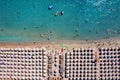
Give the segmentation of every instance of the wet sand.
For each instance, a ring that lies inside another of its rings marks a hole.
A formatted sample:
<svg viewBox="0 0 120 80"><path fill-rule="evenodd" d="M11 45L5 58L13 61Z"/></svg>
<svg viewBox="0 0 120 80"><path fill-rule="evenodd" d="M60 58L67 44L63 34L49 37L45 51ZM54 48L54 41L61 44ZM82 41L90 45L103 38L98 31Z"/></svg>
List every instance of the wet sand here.
<svg viewBox="0 0 120 80"><path fill-rule="evenodd" d="M105 48L115 47L119 47L120 45L120 38L112 38L110 39L105 39L99 40L95 40L81 41L75 41L69 40L59 41L51 42L53 41L49 42L0 42L0 47L3 48L43 48L41 47L50 48L54 48L61 49L63 44L65 47L66 45L69 49L76 48L102 48L100 47L104 48L107 47Z"/></svg>

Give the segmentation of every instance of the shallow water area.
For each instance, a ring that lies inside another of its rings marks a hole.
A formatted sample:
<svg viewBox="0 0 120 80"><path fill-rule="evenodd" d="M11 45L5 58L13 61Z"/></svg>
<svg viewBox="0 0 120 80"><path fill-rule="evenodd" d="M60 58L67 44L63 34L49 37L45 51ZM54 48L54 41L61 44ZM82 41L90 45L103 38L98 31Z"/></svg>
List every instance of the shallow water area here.
<svg viewBox="0 0 120 80"><path fill-rule="evenodd" d="M47 0L0 0L0 41L11 41L15 42L20 41L26 42L24 41L44 41L69 40L92 40L109 38L120 37L120 22L119 24L120 18L120 0L110 0L112 1L106 0L62 0L64 1L58 0L53 0L55 1ZM50 10L48 10L48 8L52 3L54 7ZM62 11L64 11L64 15L59 14ZM56 17L55 14L58 10L58 14Z"/></svg>

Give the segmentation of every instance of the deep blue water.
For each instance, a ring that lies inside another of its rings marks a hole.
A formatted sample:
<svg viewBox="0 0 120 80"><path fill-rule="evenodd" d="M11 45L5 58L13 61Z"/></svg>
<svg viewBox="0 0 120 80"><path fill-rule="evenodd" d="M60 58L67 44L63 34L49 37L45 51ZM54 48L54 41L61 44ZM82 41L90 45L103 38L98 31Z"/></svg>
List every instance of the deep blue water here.
<svg viewBox="0 0 120 80"><path fill-rule="evenodd" d="M88 39L89 40L100 39L116 37L120 37L120 0L0 0L0 41L47 41L49 37L51 41L56 40L84 40ZM53 8L50 10L48 10L48 6L52 4L54 4ZM56 11L59 11L59 12L58 16L54 16L54 15ZM64 11L64 15L60 15L61 10L62 11Z"/></svg>

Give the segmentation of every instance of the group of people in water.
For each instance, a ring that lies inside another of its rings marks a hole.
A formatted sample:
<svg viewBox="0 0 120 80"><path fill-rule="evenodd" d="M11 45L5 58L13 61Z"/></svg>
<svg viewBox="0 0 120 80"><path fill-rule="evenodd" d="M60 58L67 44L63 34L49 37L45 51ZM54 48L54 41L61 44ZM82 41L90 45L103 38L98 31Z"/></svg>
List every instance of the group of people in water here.
<svg viewBox="0 0 120 80"><path fill-rule="evenodd" d="M52 4L48 6L48 10L51 10L53 8L54 4ZM58 16L59 12L60 11L56 11L54 15L54 16ZM64 11L62 11L61 10L60 15L64 15Z"/></svg>

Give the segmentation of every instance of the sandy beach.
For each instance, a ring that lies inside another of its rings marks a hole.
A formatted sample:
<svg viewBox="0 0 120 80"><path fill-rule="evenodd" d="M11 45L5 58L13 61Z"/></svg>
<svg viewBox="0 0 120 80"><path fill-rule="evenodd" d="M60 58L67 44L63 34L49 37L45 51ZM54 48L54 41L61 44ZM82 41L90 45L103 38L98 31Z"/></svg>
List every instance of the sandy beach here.
<svg viewBox="0 0 120 80"><path fill-rule="evenodd" d="M41 64L39 67L43 64L42 62L34 62L37 61L44 61L44 68L45 73L39 73L45 75L45 77L37 77L41 80L48 80L49 77L52 80L61 80L57 78L63 78L63 80L68 80L68 78L71 80L74 80L71 78L72 77L64 77L65 73L64 72L72 71L71 69L70 71L71 66L68 66L68 64L75 64L73 65L79 64L79 66L75 66L74 65L76 73L78 71L76 67L80 67L80 71L88 71L95 75L97 75L96 77L92 77L90 76L91 74L88 75L90 79L88 80L91 80L91 78L101 79L103 79L105 78L100 75L104 73L99 72L105 70L100 68L106 68L107 67L103 65L103 63L107 65L107 63L102 61L108 61L108 59L106 56L115 56L115 57L119 55L117 54L116 56L110 53L112 52L111 51L107 51L111 54L108 55L106 55L107 53L104 55L100 52L98 48L103 48L108 49L108 48L112 49L119 48L120 46L120 39L118 38L111 38L113 39L108 39L89 41L67 41L69 40L64 41L48 42L18 42L20 43L14 42L1 42L0 44L0 48L3 54L1 54L1 58L3 58L4 62L2 60L2 63L6 63L9 64L14 62L9 62L9 60L16 60L17 62L17 63L14 61L15 64L17 64L15 68L12 69L14 69L18 68L18 64L22 66L19 66L20 70L20 71L17 69L19 75L15 76L10 73L6 72L3 72L3 74L11 74L13 76L7 78L2 75L0 78L1 80L6 79L8 80L14 78L14 79L18 78L21 79L21 77L24 79L23 75L26 75L21 71L26 71L27 71L29 67L30 74L28 72L26 79L38 78L35 76L33 76L33 72L37 74L35 68L33 71L33 66L28 66L29 64L36 65ZM31 50L35 49L38 50L46 49L45 53L43 52L36 52L35 53L31 51L30 52L20 52L18 51L17 53L13 51L14 52L10 52L2 51L2 49L8 50L13 49L17 49ZM88 55L84 56L83 55L78 57L77 54L81 54L81 52L77 52L78 51L77 50L81 48L82 49L84 54L86 53ZM63 69L62 74L63 72L62 76L59 76L59 70L60 70ZM0 70L2 71L5 70L11 71L10 70L2 67ZM75 77L73 77L74 79L75 80L76 80L75 78L80 78L80 77L81 73L78 73L79 76ZM114 71L111 71L109 74L111 75L115 74L119 74L119 73L110 73ZM107 66L108 70L104 69L107 71L110 70L110 69L112 70L112 68L109 69L108 67L112 65L109 65L109 66ZM82 63L76 62L74 62L78 60L79 62L79 60L83 62ZM90 68L89 70L87 70L83 69L83 67L86 68ZM52 74L51 75L51 71L52 73L56 72L56 76ZM105 58L98 58L101 56L105 56ZM113 76L114 78L119 78L118 75L117 76ZM92 60L90 55L93 55L93 59ZM93 73L91 70L91 65L92 65ZM67 75L71 75L71 73L66 73ZM81 76L82 78L86 78L88 77L82 76ZM88 50L88 52L84 52L84 50ZM114 58L109 58L109 60L112 60ZM87 75L84 73L82 73L82 75ZM44 53L45 56L42 56L43 53ZM114 59L118 60L118 57ZM105 73L105 75L109 73L107 72ZM118 72L117 69L119 68L116 68L116 71ZM16 55L19 56L20 57L16 57ZM72 54L72 57L69 55ZM31 75L30 78L28 75ZM1 64L4 66L7 66L5 65ZM26 67L23 65L25 65L28 67ZM82 64L82 68L81 68L80 64L81 66ZM117 66L119 65L115 65L113 66ZM27 69L25 70L23 69L25 68ZM14 57L11 56L15 55ZM88 66L84 65L87 64ZM102 64L102 65L101 67L100 64ZM39 69L39 70L40 71L42 69ZM8 59L7 60L7 61L4 60ZM36 67L38 67L38 66L34 66ZM61 66L61 68L58 67ZM75 52L72 51L77 51ZM118 52L117 50L116 53ZM42 55L38 55L39 54L40 54ZM67 45L67 49L66 47ZM92 49L92 53L91 51ZM24 53L24 55L22 54ZM7 58L6 56L7 54ZM37 57L39 56L39 58ZM60 63L61 61L61 65ZM95 65L96 63L96 67ZM23 66L25 67L23 68ZM109 78L108 76L107 78ZM96 79L92 79L94 80ZM65 49L67 50L64 50ZM100 55L101 54L103 55ZM94 60L96 61L93 61ZM88 62L85 62L86 61ZM67 67L66 65L67 64Z"/></svg>
<svg viewBox="0 0 120 80"><path fill-rule="evenodd" d="M110 38L112 39L108 39L96 40L82 41L77 41L67 40L61 41L57 41L51 42L53 41L49 42L0 42L0 47L5 48L19 48L17 47L22 48L40 48L42 47L49 48L47 47L60 49L62 48L62 45L68 46L69 49L76 48L99 48L103 47L101 48L107 47L105 48L115 47L119 47L120 45L120 38Z"/></svg>

